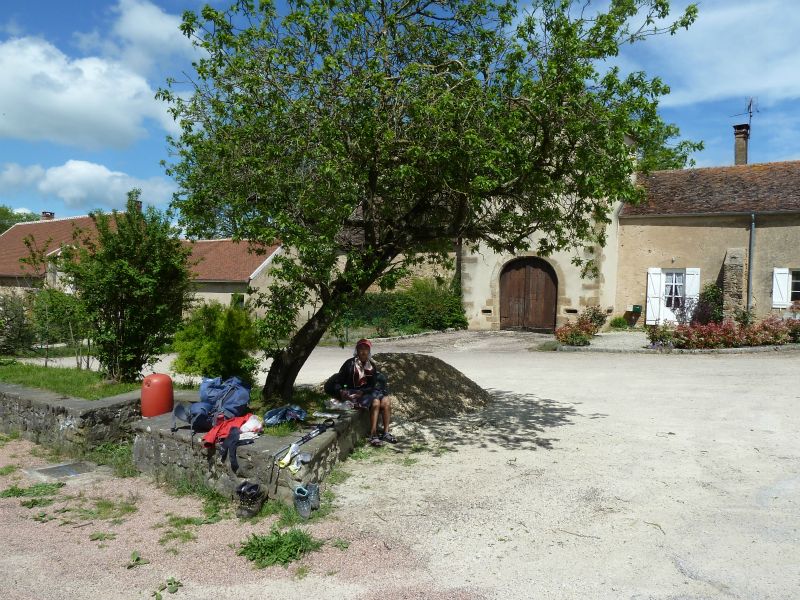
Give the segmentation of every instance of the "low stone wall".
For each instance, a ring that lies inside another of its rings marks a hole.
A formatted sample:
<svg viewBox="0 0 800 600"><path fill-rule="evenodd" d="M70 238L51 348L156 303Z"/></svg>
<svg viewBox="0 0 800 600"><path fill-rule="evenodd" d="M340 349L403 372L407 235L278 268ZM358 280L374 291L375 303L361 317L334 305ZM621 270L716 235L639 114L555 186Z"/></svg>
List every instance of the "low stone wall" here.
<svg viewBox="0 0 800 600"><path fill-rule="evenodd" d="M238 447L239 470L234 474L228 460L223 464L216 451L203 448L202 434L192 435L187 427L171 432L171 416L167 415L140 420L133 424L134 434L133 460L139 470L164 479L186 478L195 480L199 479L226 495L233 496L236 486L245 479L261 484L269 496L290 504L295 486L323 480L337 462L349 455L358 441L363 439L369 430L368 416L365 412L341 411L334 427L303 445L302 451L311 453L313 459L295 474L274 465L276 456L302 435L301 432L285 437L262 435L254 443Z"/></svg>
<svg viewBox="0 0 800 600"><path fill-rule="evenodd" d="M35 442L56 446L69 446L79 450L87 450L106 442L120 441L132 437L131 423L141 418L140 407L140 390L94 401L66 397L53 392L25 387L13 384L0 383L0 431L8 433L18 431L22 436Z"/></svg>

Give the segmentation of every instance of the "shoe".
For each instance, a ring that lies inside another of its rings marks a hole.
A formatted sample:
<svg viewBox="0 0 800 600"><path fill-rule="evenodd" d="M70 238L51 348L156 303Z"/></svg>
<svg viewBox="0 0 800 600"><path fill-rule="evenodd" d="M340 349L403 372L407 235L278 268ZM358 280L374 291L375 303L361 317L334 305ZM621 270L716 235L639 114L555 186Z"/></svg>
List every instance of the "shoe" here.
<svg viewBox="0 0 800 600"><path fill-rule="evenodd" d="M239 506L237 507L236 514L238 518L251 518L256 516L260 511L265 500L265 495L258 484L245 481L236 487L236 493L239 499Z"/></svg>
<svg viewBox="0 0 800 600"><path fill-rule="evenodd" d="M390 433L389 432L385 432L380 436L382 441L387 442L393 444L397 443L397 439Z"/></svg>
<svg viewBox="0 0 800 600"><path fill-rule="evenodd" d="M299 515L303 519L308 519L311 515L312 509L308 490L302 486L298 486L295 490L294 495L294 505Z"/></svg>
<svg viewBox="0 0 800 600"><path fill-rule="evenodd" d="M380 447L384 445L384 443L379 436L375 435L376 436L371 436L369 439L369 444L374 447Z"/></svg>
<svg viewBox="0 0 800 600"><path fill-rule="evenodd" d="M312 510L318 510L320 507L320 488L318 483L309 483L306 487L308 494L310 505Z"/></svg>

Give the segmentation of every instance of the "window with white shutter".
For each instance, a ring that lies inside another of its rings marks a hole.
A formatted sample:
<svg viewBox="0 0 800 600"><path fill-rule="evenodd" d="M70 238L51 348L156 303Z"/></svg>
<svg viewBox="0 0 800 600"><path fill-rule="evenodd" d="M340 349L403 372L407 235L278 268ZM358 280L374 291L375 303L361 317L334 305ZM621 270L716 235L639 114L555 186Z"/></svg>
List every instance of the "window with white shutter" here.
<svg viewBox="0 0 800 600"><path fill-rule="evenodd" d="M784 267L780 268L776 267L773 270L773 281L772 304L772 308L788 308L790 303L791 271Z"/></svg>
<svg viewBox="0 0 800 600"><path fill-rule="evenodd" d="M646 306L645 323L654 325L660 323L663 288L662 280L663 276L662 272L660 268L648 268L647 274L646 295Z"/></svg>

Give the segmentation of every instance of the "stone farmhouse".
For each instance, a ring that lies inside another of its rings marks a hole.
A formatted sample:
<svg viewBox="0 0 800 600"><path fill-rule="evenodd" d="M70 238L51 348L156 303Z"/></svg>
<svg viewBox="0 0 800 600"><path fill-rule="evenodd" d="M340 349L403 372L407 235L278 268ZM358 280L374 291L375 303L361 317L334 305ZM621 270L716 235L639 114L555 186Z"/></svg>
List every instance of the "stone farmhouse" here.
<svg viewBox="0 0 800 600"><path fill-rule="evenodd" d="M192 249L191 260L196 299L203 301L217 301L228 305L237 293L246 300L249 287L263 290L269 279L269 265L281 249L276 245L264 248L264 254L251 253L246 243L238 243L229 239L185 241ZM15 224L0 236L0 292L19 291L33 287L37 280L47 277L48 283L57 285L59 276L52 268L45 274L37 274L19 261L30 253L23 241L29 236L33 237L39 249L46 249L51 256L58 254L62 244L73 244L73 231L76 227L86 230L93 229L92 218L85 216L56 219L52 212L44 212L40 221Z"/></svg>
<svg viewBox="0 0 800 600"><path fill-rule="evenodd" d="M600 273L596 279L582 279L566 253L541 258L531 253L499 255L483 249L462 258L464 304L471 329L526 329L549 332L574 317L583 307L598 306L611 315L624 315L631 324L657 324L677 321L681 310L693 306L704 284L716 281L723 289L725 314L731 317L737 308L751 308L758 317L785 313L791 303L800 301L800 161L747 165L748 124L734 126L735 166L655 172L639 179L646 191L646 201L638 206L616 206L608 226L606 247L587 249L585 258L594 258Z"/></svg>

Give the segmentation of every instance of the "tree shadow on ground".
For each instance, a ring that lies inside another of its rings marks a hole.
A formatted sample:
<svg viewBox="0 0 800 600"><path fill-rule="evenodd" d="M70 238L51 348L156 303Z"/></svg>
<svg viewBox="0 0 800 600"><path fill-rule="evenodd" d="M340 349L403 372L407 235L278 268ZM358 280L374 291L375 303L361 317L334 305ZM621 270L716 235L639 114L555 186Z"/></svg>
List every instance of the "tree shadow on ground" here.
<svg viewBox="0 0 800 600"><path fill-rule="evenodd" d="M581 415L571 405L530 394L521 394L508 391L489 389L492 400L486 407L474 412L443 419L432 419L404 425L404 429L411 434L398 449L407 450L413 443L434 442L445 450L456 450L460 447L482 448L492 452L504 449L523 450L549 449L560 439L550 435L552 429L572 424L574 418Z"/></svg>

